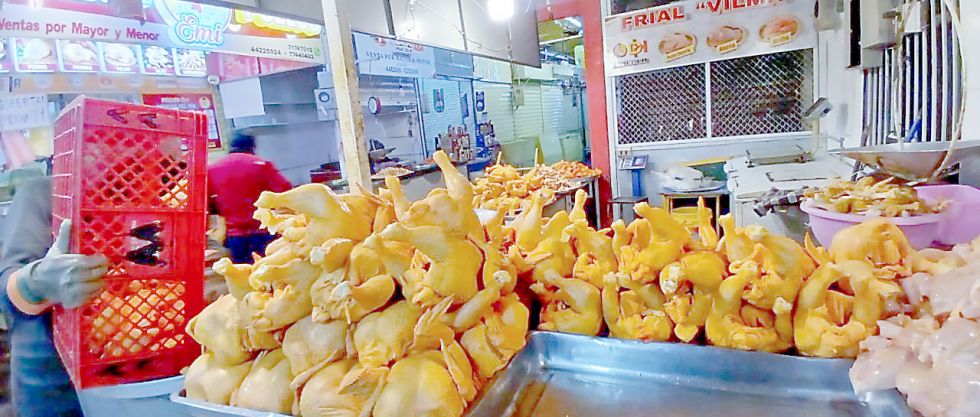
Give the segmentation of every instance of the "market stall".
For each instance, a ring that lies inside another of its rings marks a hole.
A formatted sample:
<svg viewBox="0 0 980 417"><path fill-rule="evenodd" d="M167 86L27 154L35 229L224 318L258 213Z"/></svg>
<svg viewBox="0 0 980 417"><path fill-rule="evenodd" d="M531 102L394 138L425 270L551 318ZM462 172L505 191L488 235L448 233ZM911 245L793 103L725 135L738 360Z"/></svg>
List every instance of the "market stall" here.
<svg viewBox="0 0 980 417"><path fill-rule="evenodd" d="M616 196L625 170L603 170L575 160L585 151L574 145L567 159L556 129L542 125L541 136L521 137L499 144L486 140L496 129L476 103L502 82L487 79L477 99L473 57L449 60L463 75L447 75L431 46L351 31L328 6L327 34L334 53L332 74L310 70L228 86L228 98L249 88L283 100L235 103L277 108L267 114L230 116L232 125L260 129L270 154L304 160L286 168L303 181L258 195L253 216L274 240L242 264L216 255L210 270L223 284L212 303L204 302L208 163L211 125L225 115L188 107L226 94L156 91L137 104L80 97L65 106L53 128L53 234L71 234L69 253L106 257L105 289L79 308L53 308L54 343L89 417L117 413L184 416L589 416L649 414L763 416L955 417L977 415L980 353L980 224L970 215L980 208L980 191L968 185L935 184L979 148L963 139L887 148L859 147L793 164L830 171L803 178L800 167L756 165L746 148L796 147L808 140L799 105L815 91L790 74L821 55L812 2L680 2L640 9L618 2L607 22L607 88L618 89L614 142L604 157L650 156L657 167L698 159L697 149L747 158L729 161L728 183L736 197L766 191L758 179L812 186L798 193L809 222L797 237L746 217L749 196L723 216L722 190L712 204L695 195L687 211L643 202L626 207L631 217L610 222L599 210L598 178L612 174ZM277 25L293 35L264 39L284 47L322 42L307 25L222 8L231 40ZM509 111L543 117L544 100L532 109L528 79L561 110L564 87L521 70ZM797 89L788 97L761 94L758 85L730 91L737 82L711 87L728 65L746 74L753 68L778 68L772 90ZM190 50L167 42L163 46L127 44L149 65L159 61L158 47L184 59ZM745 128L783 126L787 135L763 138L724 136L741 123ZM687 100L718 100L720 112L688 117ZM682 100L649 105L639 99L666 85ZM15 54L37 59L39 44L17 38ZM58 51L61 61L86 55L81 44ZM217 7L161 1L192 14ZM738 112L739 93L766 105ZM703 71L698 78L660 77L675 71ZM108 66L115 55L102 47L96 67ZM172 27L150 15L147 33ZM652 116L662 111L681 116L679 124ZM130 20L99 13L110 24L131 24ZM846 155L872 166L855 170ZM78 63L60 67L59 72L82 71ZM285 136L301 136L310 142L286 142ZM302 122L288 116L308 110ZM329 124L332 137L317 130ZM530 152L514 150L533 142Z"/></svg>

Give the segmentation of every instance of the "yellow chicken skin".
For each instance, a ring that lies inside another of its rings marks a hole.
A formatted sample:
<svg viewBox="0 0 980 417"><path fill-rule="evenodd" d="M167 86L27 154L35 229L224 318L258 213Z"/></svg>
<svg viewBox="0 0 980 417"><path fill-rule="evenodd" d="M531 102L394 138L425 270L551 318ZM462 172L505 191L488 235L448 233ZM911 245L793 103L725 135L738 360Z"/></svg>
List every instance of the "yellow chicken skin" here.
<svg viewBox="0 0 980 417"><path fill-rule="evenodd" d="M252 364L251 368L239 387L230 397L230 405L237 407L283 414L288 414L292 412L296 399L295 391L291 387L292 377L289 364L281 349L261 353Z"/></svg>
<svg viewBox="0 0 980 417"><path fill-rule="evenodd" d="M694 252L683 256L680 260L665 267L659 274L659 286L667 300L664 308L674 325L674 333L682 342L690 342L700 333L710 312L713 298L726 274L725 264L719 255L713 252Z"/></svg>
<svg viewBox="0 0 980 417"><path fill-rule="evenodd" d="M541 298L542 304L540 330L563 332L595 336L603 329L603 318L601 308L601 295L599 289L587 282L572 278L565 278L553 273L547 273L540 281L531 285L531 289Z"/></svg>
<svg viewBox="0 0 980 417"><path fill-rule="evenodd" d="M352 359L345 359L329 364L310 377L301 388L299 398L299 410L301 415L307 417L361 417L369 415L383 386L387 372L381 372L372 377L364 377L352 384L343 386L345 376L352 372L356 373L358 369L356 361Z"/></svg>
<svg viewBox="0 0 980 417"><path fill-rule="evenodd" d="M353 337L353 343L359 358L359 363L365 368L374 368L386 366L392 361L404 356L414 338L414 329L422 314L421 310L416 306L406 301L401 301L381 311L370 314L360 321L356 327Z"/></svg>
<svg viewBox="0 0 980 417"><path fill-rule="evenodd" d="M903 232L892 223L884 219L875 219L848 228L839 232L834 236L830 249L831 258L836 262L851 260L867 261L872 263L877 270L876 275L880 278L887 279L904 278L911 275L911 269L910 260L915 253L915 249L911 246Z"/></svg>
<svg viewBox="0 0 980 417"><path fill-rule="evenodd" d="M725 238L721 250L726 254L731 265L732 273L742 262L753 261L761 267L761 272L750 281L748 291L742 296L746 301L763 310L772 310L779 299L792 303L805 279L812 274L816 266L808 253L796 242L786 237L772 234L765 229L754 225L743 228L735 228L733 217L726 215L719 220L725 232Z"/></svg>
<svg viewBox="0 0 980 417"><path fill-rule="evenodd" d="M550 218L544 227L541 241L531 252L527 253L526 262L533 267L532 280L536 282L543 281L545 274L552 274L560 276L568 276L572 274L574 265L576 260L572 246L567 240L563 240L564 229L569 226L568 212L560 211Z"/></svg>
<svg viewBox="0 0 980 417"><path fill-rule="evenodd" d="M671 337L672 323L664 309L665 298L655 284L638 284L624 274L609 273L604 278L604 286L602 292L602 305L603 317L609 329L611 337L626 339L646 341L668 341Z"/></svg>
<svg viewBox="0 0 980 417"><path fill-rule="evenodd" d="M543 226L544 222L542 216L543 207L545 200L539 193L531 197L532 202L531 206L515 219L512 226L516 233L516 244L522 251L529 252L537 247L543 238Z"/></svg>
<svg viewBox="0 0 980 417"><path fill-rule="evenodd" d="M466 351L476 367L476 371L481 378L488 379L504 368L511 358L525 346L529 322L530 313L527 307L521 303L516 294L509 294L491 305L490 311L486 312L479 323L465 331L460 339L460 343Z"/></svg>
<svg viewBox="0 0 980 417"><path fill-rule="evenodd" d="M252 290L249 285L248 278L251 274L253 269L253 264L233 264L230 258L223 258L214 263L212 268L216 273L224 277L230 294L239 300L243 298L245 294Z"/></svg>
<svg viewBox="0 0 980 417"><path fill-rule="evenodd" d="M241 327L238 318L239 301L231 295L226 294L205 308L201 313L190 320L187 325L185 331L190 336L214 357L214 362L225 365L237 365L250 359L252 355L243 342L245 330Z"/></svg>
<svg viewBox="0 0 980 417"><path fill-rule="evenodd" d="M446 152L440 150L433 153L433 159L439 167L443 175L448 193L458 206L458 211L465 229L469 237L473 239L480 239L484 237L483 229L474 209L473 202L475 195L472 185L466 176L462 175L451 161Z"/></svg>
<svg viewBox="0 0 980 417"><path fill-rule="evenodd" d="M395 293L395 279L387 274L381 257L375 249L378 245L369 245L366 241L357 245L351 250L348 265L333 271L323 273L311 287L311 298L314 318L318 321L345 320L349 323L357 322L367 314L386 305Z"/></svg>
<svg viewBox="0 0 980 417"><path fill-rule="evenodd" d="M185 332L205 349L212 356L215 363L222 365L238 365L250 359L253 355L244 343L246 330L240 324L239 315L239 301L229 293L207 306L200 314L189 320Z"/></svg>
<svg viewBox="0 0 980 417"><path fill-rule="evenodd" d="M261 209L278 210L285 209L307 216L310 220L307 230L308 237L312 239L310 246L317 246L331 238L345 238L357 241L364 240L370 233L371 224L362 220L363 213L354 213L349 206L343 201L324 184L313 183L301 186L282 193L263 192L255 203L256 207ZM257 220L264 220L258 216Z"/></svg>
<svg viewBox="0 0 980 417"><path fill-rule="evenodd" d="M612 247L612 238L593 229L583 220L577 220L563 230L562 240L571 242L576 258L572 273L573 277L587 281L598 287L602 287L602 280L607 273L615 271L617 267L617 259Z"/></svg>
<svg viewBox="0 0 980 417"><path fill-rule="evenodd" d="M190 365L185 375L185 386L187 398L196 399L218 404L229 404L232 392L236 391L251 368L252 362L247 362L236 365L227 365L219 363L210 353L204 353Z"/></svg>
<svg viewBox="0 0 980 417"><path fill-rule="evenodd" d="M677 238L673 240L666 234L657 235L650 220L643 218L634 221L627 227L621 222L617 222L612 225L614 233L612 241L614 250L618 250L618 260L619 270L626 273L634 280L641 283L651 283L655 281L663 268L681 257L685 243L691 239L688 235L683 239ZM652 217L660 217L661 209L652 209L646 213ZM659 227L675 233L673 226ZM663 221L669 221L680 227L671 217Z"/></svg>
<svg viewBox="0 0 980 417"><path fill-rule="evenodd" d="M785 351L791 347L793 339L792 312L793 306L791 301L779 299L771 312L744 303L745 290L749 283L760 274L761 267L755 261L745 261L739 265L734 275L724 280L720 285L717 293L713 298L712 308L705 325L706 337L711 344L718 346L746 350L773 352Z"/></svg>
<svg viewBox="0 0 980 417"><path fill-rule="evenodd" d="M373 417L400 417L405 416L428 417L457 417L462 415L466 405L459 392L442 354L436 350L414 354L395 363L388 374L383 388L373 409Z"/></svg>
<svg viewBox="0 0 980 417"><path fill-rule="evenodd" d="M580 189L575 192L573 207L569 212L569 220L574 223L582 221L582 222L586 222L587 218L585 210L585 206L588 199L588 195L586 191L582 189Z"/></svg>
<svg viewBox="0 0 980 417"><path fill-rule="evenodd" d="M421 226L413 228L407 228L396 223L387 227L380 235L385 239L405 243L413 246L431 262L420 281L413 284L418 287L412 290L414 294L411 301L426 306L433 306L446 297L453 297L454 302L461 304L473 297L477 291L477 275L481 268L483 256L479 249L466 238L462 238L453 235L443 228L432 226Z"/></svg>
<svg viewBox="0 0 980 417"><path fill-rule="evenodd" d="M799 296L794 322L794 338L798 351L802 354L808 356L839 358L853 358L859 353L859 342L874 334L877 329L877 321L883 318L884 304L875 285L876 280L874 266L868 261L845 260L841 262L824 265L804 284ZM853 296L831 287L846 279L854 290Z"/></svg>
<svg viewBox="0 0 980 417"><path fill-rule="evenodd" d="M260 331L270 331L284 328L309 315L313 308L310 296L310 289L321 270L303 259L295 259L282 266L270 267L266 265L258 267L249 278L253 288L257 290L246 295L242 301L248 314L244 316L250 320L250 327Z"/></svg>

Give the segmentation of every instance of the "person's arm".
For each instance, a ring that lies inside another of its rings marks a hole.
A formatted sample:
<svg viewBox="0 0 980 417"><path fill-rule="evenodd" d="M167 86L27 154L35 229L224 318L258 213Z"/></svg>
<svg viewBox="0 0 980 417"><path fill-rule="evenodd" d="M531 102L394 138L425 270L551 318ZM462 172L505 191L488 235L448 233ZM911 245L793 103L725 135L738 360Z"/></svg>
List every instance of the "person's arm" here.
<svg viewBox="0 0 980 417"><path fill-rule="evenodd" d="M18 193L8 221L16 222L7 231L8 241L0 268L3 283L5 307L11 317L16 317L17 311L29 315L38 315L55 303L68 308L79 307L98 293L104 285L103 276L108 272L108 260L102 255L90 256L70 253L71 222L67 220L61 223L57 239L51 245L50 234L51 201L50 192L50 179L39 187L31 187Z"/></svg>
<svg viewBox="0 0 980 417"><path fill-rule="evenodd" d="M3 238L4 246L0 262L0 305L8 319L15 320L26 313L19 307L29 310L27 314L37 314L25 305L17 306L14 302L21 304L16 292L12 295L7 289L17 281L10 278L19 270L28 264L44 257L52 242L51 231L51 212L50 205L51 187L49 178L31 180L18 185L16 194L5 219L6 225Z"/></svg>
<svg viewBox="0 0 980 417"><path fill-rule="evenodd" d="M267 171L266 175L267 183L267 187L269 191L278 192L282 192L287 191L293 187L290 181L283 176L275 165L268 161L265 166Z"/></svg>

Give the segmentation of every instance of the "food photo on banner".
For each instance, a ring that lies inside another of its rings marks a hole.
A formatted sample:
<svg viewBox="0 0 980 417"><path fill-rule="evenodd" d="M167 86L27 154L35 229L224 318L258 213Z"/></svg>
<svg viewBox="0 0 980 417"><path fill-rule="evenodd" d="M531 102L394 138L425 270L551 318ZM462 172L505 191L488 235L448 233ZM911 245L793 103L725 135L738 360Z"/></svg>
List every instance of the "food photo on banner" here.
<svg viewBox="0 0 980 417"><path fill-rule="evenodd" d="M606 71L612 76L628 74L664 68L728 59L810 48L816 45L816 34L813 22L814 0L761 0L738 2L719 0L689 0L606 17L604 23L606 36L605 47Z"/></svg>

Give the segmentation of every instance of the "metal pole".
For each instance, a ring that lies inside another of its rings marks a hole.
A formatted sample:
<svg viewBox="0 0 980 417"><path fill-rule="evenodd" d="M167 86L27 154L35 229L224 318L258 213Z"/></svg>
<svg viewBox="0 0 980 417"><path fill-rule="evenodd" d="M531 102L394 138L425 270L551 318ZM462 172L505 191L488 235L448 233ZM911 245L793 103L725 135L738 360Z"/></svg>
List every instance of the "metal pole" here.
<svg viewBox="0 0 980 417"><path fill-rule="evenodd" d="M364 139L364 122L359 93L359 82L355 64L355 59L351 31L348 19L349 14L346 9L346 0L322 0L325 34L328 47L328 64L331 70L338 107L338 117L342 144L350 190L354 192L360 186L371 192L371 176L366 143Z"/></svg>

